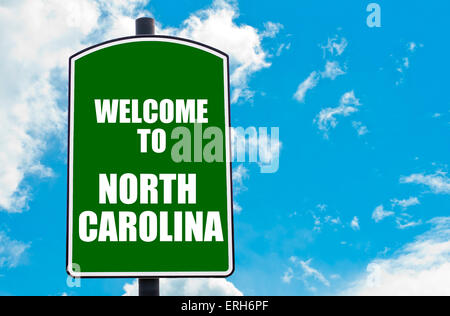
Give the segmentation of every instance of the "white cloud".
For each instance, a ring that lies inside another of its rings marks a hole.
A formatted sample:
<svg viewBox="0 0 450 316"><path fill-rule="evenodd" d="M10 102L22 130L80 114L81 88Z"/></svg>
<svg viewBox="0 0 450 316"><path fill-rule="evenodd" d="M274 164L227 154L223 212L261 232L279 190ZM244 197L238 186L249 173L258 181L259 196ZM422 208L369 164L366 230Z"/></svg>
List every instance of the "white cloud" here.
<svg viewBox="0 0 450 316"><path fill-rule="evenodd" d="M411 206L419 205L420 203L420 202L417 197L411 197L407 199L398 200L400 199L391 199L391 202L393 206L400 206L405 209Z"/></svg>
<svg viewBox="0 0 450 316"><path fill-rule="evenodd" d="M244 167L245 166L241 164L236 168L234 168L232 172L232 176L234 188L235 193L237 194L243 191L247 190L247 189L244 184L244 179L245 179L249 178L248 171L248 169Z"/></svg>
<svg viewBox="0 0 450 316"><path fill-rule="evenodd" d="M266 37L274 37L282 27L279 23L266 22L266 29L261 32L249 25L244 24L238 25L235 21L239 16L239 10L236 1L215 0L210 8L196 12L183 22L182 27L178 28L170 28L157 30L162 34L169 34L192 39L215 47L229 54L231 58L230 62L231 70L231 84L233 88L232 98L232 102L235 103L242 99L250 99L254 93L249 89L248 84L251 75L260 70L272 66L268 60L269 54L262 48L262 40Z"/></svg>
<svg viewBox="0 0 450 316"><path fill-rule="evenodd" d="M333 56L338 56L342 55L346 48L347 48L348 44L347 40L344 37L340 38L337 35L333 38L329 38L327 44L328 45L325 45L321 46L324 52L324 58L326 55L326 53L330 53Z"/></svg>
<svg viewBox="0 0 450 316"><path fill-rule="evenodd" d="M419 198L415 197L409 197L411 198L399 200L400 199L390 199L392 208L401 207L403 211L397 217L396 215L395 221L397 225L397 228L402 230L418 226L422 224L422 220L413 221L412 216L405 212L407 208L420 204ZM396 212L385 210L383 205L379 205L374 211L372 215L372 219L377 223L388 217L394 216Z"/></svg>
<svg viewBox="0 0 450 316"><path fill-rule="evenodd" d="M325 223L330 223L336 225L338 225L342 223L340 218L338 217L334 218L331 216L325 216L324 221L325 219Z"/></svg>
<svg viewBox="0 0 450 316"><path fill-rule="evenodd" d="M0 137L0 208L9 212L20 212L27 208L27 204L33 191L23 182L26 177L33 174L39 177L53 176L52 170L41 163L41 159L47 148L47 140L51 137L65 139L66 111L66 92L58 90L57 86L66 85L68 59L71 54L93 43L105 39L99 34L105 34L105 30L117 30L124 19L131 19L133 11L138 14L138 8L148 1L69 0L65 1L51 0L23 0L19 1L3 1L0 5L0 67L0 123L2 130Z"/></svg>
<svg viewBox="0 0 450 316"><path fill-rule="evenodd" d="M340 104L343 105L352 105L359 106L361 105L359 99L355 97L355 95L354 91L351 91L346 93L341 97Z"/></svg>
<svg viewBox="0 0 450 316"><path fill-rule="evenodd" d="M346 74L345 70L341 69L339 62L335 61L327 61L323 72L313 71L298 87L294 97L298 102L304 103L305 99L306 93L317 86L321 78L324 79L329 78L327 79L335 80L339 76ZM348 44L347 40L343 37L339 42L339 37L337 36L332 39L328 39L328 44L324 46L321 46L324 52L324 56L325 58L328 51L332 56L340 56L344 51Z"/></svg>
<svg viewBox="0 0 450 316"><path fill-rule="evenodd" d="M126 293L122 295L125 296L139 296L139 288L138 281L137 279L132 282L134 283L126 283L123 288L123 289L125 292Z"/></svg>
<svg viewBox="0 0 450 316"><path fill-rule="evenodd" d="M290 258L290 261L301 268L303 273L301 278L305 283L307 285L309 284L307 280L311 278L319 282L328 287L330 286L330 283L324 275L316 269L314 269L311 265L312 259L310 259L306 261L301 260L294 256Z"/></svg>
<svg viewBox="0 0 450 316"><path fill-rule="evenodd" d="M408 69L410 66L410 62L408 57L406 57L402 59L403 63L403 67L406 69Z"/></svg>
<svg viewBox="0 0 450 316"><path fill-rule="evenodd" d="M370 132L367 127L368 126L364 126L362 122L356 121L355 121L351 123L353 127L357 132L358 136L362 136Z"/></svg>
<svg viewBox="0 0 450 316"><path fill-rule="evenodd" d="M321 111L315 120L317 124L319 129L325 133L325 137L329 137L327 133L331 128L335 128L338 123L336 116L342 116L346 117L358 111L358 109L352 106L345 106L341 105L334 108L326 108Z"/></svg>
<svg viewBox="0 0 450 316"><path fill-rule="evenodd" d="M387 217L393 216L395 214L394 212L385 210L383 205L379 205L381 206L376 207L372 215L372 219L377 223L381 221Z"/></svg>
<svg viewBox="0 0 450 316"><path fill-rule="evenodd" d="M325 68L325 71L321 73L322 78L328 78L332 80L335 80L338 76L345 75L346 73L340 66L338 62L334 61L334 62L327 61Z"/></svg>
<svg viewBox="0 0 450 316"><path fill-rule="evenodd" d="M151 16L153 15L143 8L151 1L149 0L96 0L99 4L101 12L106 12L107 14L106 21L100 16L100 20L102 24L101 29L101 37L104 39L110 39L133 35L135 34L135 18L143 16Z"/></svg>
<svg viewBox="0 0 450 316"><path fill-rule="evenodd" d="M303 103L305 100L306 93L310 90L317 86L318 83L320 78L319 74L315 71L308 76L308 78L303 81L299 86L294 96L294 98L298 101Z"/></svg>
<svg viewBox="0 0 450 316"><path fill-rule="evenodd" d="M421 296L450 295L450 217L434 218L430 223L434 226L431 230L420 236L413 242L406 245L391 258L373 260L367 267L367 272L348 289L344 294L355 295L366 295L370 296L374 295L387 296L395 295L402 296Z"/></svg>
<svg viewBox="0 0 450 316"><path fill-rule="evenodd" d="M417 48L417 44L415 42L411 42L409 43L408 44L408 50L411 52L415 52L416 48Z"/></svg>
<svg viewBox="0 0 450 316"><path fill-rule="evenodd" d="M314 223L314 227L313 230L317 232L320 232L325 223L335 228L338 225L342 225L342 221L341 221L340 217L333 217L328 215L322 218L313 214Z"/></svg>
<svg viewBox="0 0 450 316"><path fill-rule="evenodd" d="M339 274L332 274L334 275L330 275L330 279L334 280L338 280L342 278L341 277Z"/></svg>
<svg viewBox="0 0 450 316"><path fill-rule="evenodd" d="M290 266L286 271L282 277L282 281L289 284L293 278L294 276L294 272L292 268Z"/></svg>
<svg viewBox="0 0 450 316"><path fill-rule="evenodd" d="M422 224L422 222L421 220L417 221L408 221L407 219L400 217L396 218L397 228L402 230L418 226Z"/></svg>
<svg viewBox="0 0 450 316"><path fill-rule="evenodd" d="M409 176L401 177L400 182L405 183L420 184L429 187L432 192L438 194L450 194L450 178L447 177L447 173L439 171L434 174L427 174L429 175L423 173L413 174Z"/></svg>
<svg viewBox="0 0 450 316"><path fill-rule="evenodd" d="M30 245L18 241L12 240L7 236L5 232L0 232L0 268L14 268L20 264L24 256L26 251L30 246Z"/></svg>
<svg viewBox="0 0 450 316"><path fill-rule="evenodd" d="M356 231L360 230L359 218L355 216L352 221L351 224L351 228Z"/></svg>
<svg viewBox="0 0 450 316"><path fill-rule="evenodd" d="M264 24L265 26L265 30L261 33L262 37L275 38L276 36L284 27L282 24L278 23L274 23L269 21Z"/></svg>
<svg viewBox="0 0 450 316"><path fill-rule="evenodd" d="M313 230L319 232L321 231L322 225L321 218L313 214L314 223L314 227Z"/></svg>
<svg viewBox="0 0 450 316"><path fill-rule="evenodd" d="M344 226L342 221L340 217L335 213L330 215L331 212L326 212L329 206L325 204L317 204L316 208L318 212L313 211L309 211L311 214L314 221L314 225L313 230L317 232L321 232L323 227L331 227L335 232L339 228L343 228Z"/></svg>
<svg viewBox="0 0 450 316"><path fill-rule="evenodd" d="M419 45L413 42L411 42L407 44L407 52L409 56L404 57L399 60L396 61L397 65L396 71L397 70L401 75L401 77L396 82L397 87L403 83L405 78L405 74L410 67L411 63L410 55L411 57L416 51L418 46L419 47L423 47L423 44L419 44Z"/></svg>
<svg viewBox="0 0 450 316"><path fill-rule="evenodd" d="M346 117L354 113L359 111L358 106L361 105L359 101L355 96L354 90L344 94L341 98L339 106L334 108L326 108L321 111L318 115L314 121L318 126L319 130L324 131L324 137L328 139L328 132L331 128L335 128L338 123L336 116L342 116Z"/></svg>
<svg viewBox="0 0 450 316"><path fill-rule="evenodd" d="M282 43L277 50L275 55L278 57L281 56L282 52L286 50L290 50L291 46L291 43L285 44L286 43Z"/></svg>
<svg viewBox="0 0 450 316"><path fill-rule="evenodd" d="M233 201L233 208L234 212L237 212L235 213L239 214L241 213L243 209L240 204L239 204L235 201Z"/></svg>
<svg viewBox="0 0 450 316"><path fill-rule="evenodd" d="M232 173L233 187L233 196L234 194L233 208L236 213L239 214L241 213L243 209L241 205L237 202L237 196L241 194L242 192L247 191L247 188L244 183L244 180L249 178L248 169L243 166L242 164L237 167L233 169Z"/></svg>
<svg viewBox="0 0 450 316"><path fill-rule="evenodd" d="M243 293L236 288L232 283L222 278L210 278L188 279L164 279L160 279L160 292L161 296L243 296ZM131 284L127 283L124 287L125 292L124 296L138 296L139 291L138 286L138 281L136 280Z"/></svg>

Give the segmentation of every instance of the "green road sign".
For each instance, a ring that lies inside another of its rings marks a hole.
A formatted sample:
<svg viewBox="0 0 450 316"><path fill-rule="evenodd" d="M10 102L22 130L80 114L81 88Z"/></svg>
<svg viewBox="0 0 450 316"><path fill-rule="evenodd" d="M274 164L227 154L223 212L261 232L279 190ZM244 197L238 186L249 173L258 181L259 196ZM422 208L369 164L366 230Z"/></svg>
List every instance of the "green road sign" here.
<svg viewBox="0 0 450 316"><path fill-rule="evenodd" d="M217 277L230 275L234 268L229 101L229 64L227 55L210 47L183 39L160 36L123 38L98 45L80 52L70 58L70 109L69 140L67 270L72 277Z"/></svg>

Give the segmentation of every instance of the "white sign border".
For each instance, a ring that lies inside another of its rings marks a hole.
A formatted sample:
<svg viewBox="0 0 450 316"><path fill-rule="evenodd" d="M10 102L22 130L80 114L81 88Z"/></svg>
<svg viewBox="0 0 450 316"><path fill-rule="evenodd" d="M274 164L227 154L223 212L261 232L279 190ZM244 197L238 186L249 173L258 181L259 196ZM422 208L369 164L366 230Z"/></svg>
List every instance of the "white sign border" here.
<svg viewBox="0 0 450 316"><path fill-rule="evenodd" d="M67 230L67 273L74 278L138 278L161 277L175 278L188 277L227 277L234 273L234 238L233 215L233 206L231 164L230 114L229 87L229 59L228 55L224 53L200 43L184 39L167 36L137 36L135 37L121 38L96 45L70 57L69 78L70 85L69 90L70 94L69 101L69 116L70 120L69 129L68 186L68 207ZM209 272L107 272L75 272L73 260L73 175L74 131L74 114L75 108L74 104L75 76L75 62L85 56L100 50L110 47L135 42L165 42L179 44L192 47L209 53L221 58L223 60L224 72L225 119L226 164L226 168L228 207L228 257L229 259L227 271Z"/></svg>

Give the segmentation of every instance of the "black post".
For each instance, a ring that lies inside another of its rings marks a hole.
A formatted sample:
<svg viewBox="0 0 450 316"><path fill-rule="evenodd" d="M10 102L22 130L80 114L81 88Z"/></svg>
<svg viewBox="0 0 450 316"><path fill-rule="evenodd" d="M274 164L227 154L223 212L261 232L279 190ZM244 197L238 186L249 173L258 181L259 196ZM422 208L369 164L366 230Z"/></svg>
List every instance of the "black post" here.
<svg viewBox="0 0 450 316"><path fill-rule="evenodd" d="M160 296L159 283L159 279L139 279L139 296Z"/></svg>
<svg viewBox="0 0 450 316"><path fill-rule="evenodd" d="M158 277L153 279L139 279L139 296L160 296L159 281ZM151 18L144 17L136 19L136 35L155 35L155 21Z"/></svg>
<svg viewBox="0 0 450 316"><path fill-rule="evenodd" d="M153 18L143 17L136 19L136 35L154 35L155 33L155 22Z"/></svg>

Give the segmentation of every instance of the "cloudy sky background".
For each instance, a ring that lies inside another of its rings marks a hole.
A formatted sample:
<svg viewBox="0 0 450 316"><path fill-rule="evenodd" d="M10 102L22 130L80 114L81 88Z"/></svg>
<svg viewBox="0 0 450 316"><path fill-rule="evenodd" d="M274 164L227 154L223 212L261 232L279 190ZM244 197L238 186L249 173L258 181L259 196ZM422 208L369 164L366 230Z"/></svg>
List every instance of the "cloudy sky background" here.
<svg viewBox="0 0 450 316"><path fill-rule="evenodd" d="M135 280L81 280L81 287L71 287L65 272L67 85L68 57L81 49L106 40L134 34L134 18L151 15L158 21L157 33L183 37L206 43L227 52L231 56L232 126L280 127L280 140L264 153L266 160L281 149L279 172L264 175L259 164L234 164L236 248L236 272L230 279L161 280L161 290L164 295L292 295L450 294L450 224L449 209L450 179L448 175L449 137L448 53L446 12L450 9L450 4L419 1L378 1L382 9L382 28L369 28L366 24L368 2L318 1L285 1L282 6L270 1L181 0L173 1L151 0L0 0L0 294L79 295L134 295L137 289Z"/></svg>

